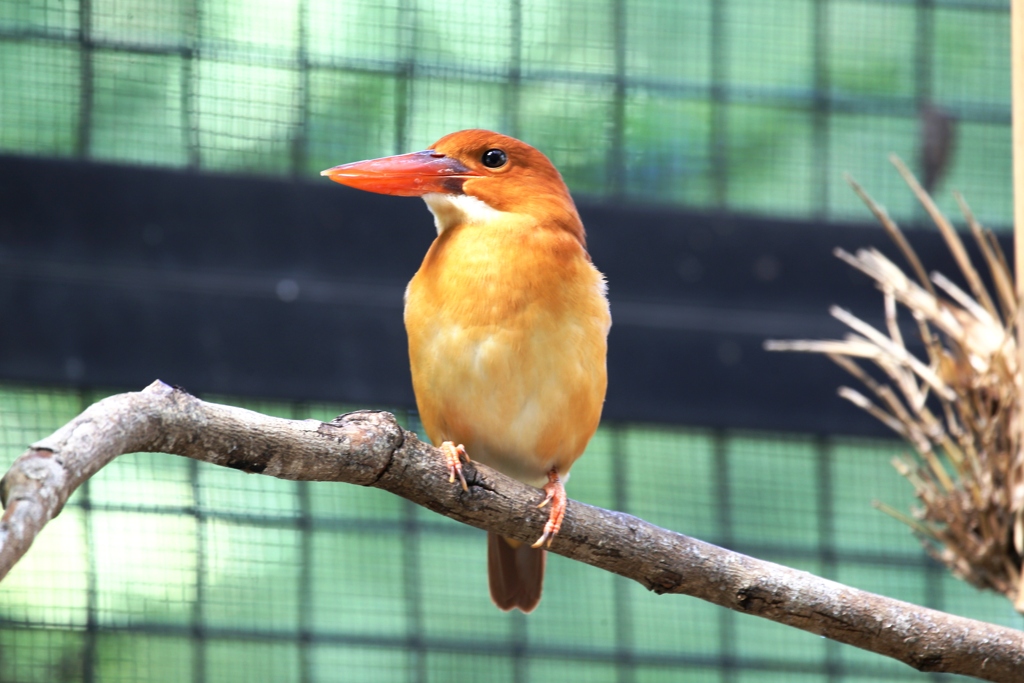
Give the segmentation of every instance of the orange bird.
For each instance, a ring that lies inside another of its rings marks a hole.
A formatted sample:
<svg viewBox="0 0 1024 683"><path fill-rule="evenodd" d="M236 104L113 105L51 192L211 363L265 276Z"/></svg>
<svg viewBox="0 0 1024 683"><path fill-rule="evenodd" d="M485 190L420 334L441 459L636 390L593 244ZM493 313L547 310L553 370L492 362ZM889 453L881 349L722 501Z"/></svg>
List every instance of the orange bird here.
<svg viewBox="0 0 1024 683"><path fill-rule="evenodd" d="M540 601L546 556L544 548L558 532L567 506L564 482L598 426L607 386L606 363L607 337L611 322L604 277L593 265L586 249L585 232L573 201L558 171L545 155L519 140L485 130L467 130L446 135L426 151L342 165L321 172L336 182L376 193L422 197L433 215L438 235L406 291L404 320L408 336L412 381L420 416L430 440L445 453L452 484L457 476L466 490L461 459L472 457L524 483L544 488L546 496L540 506L550 505L549 519L539 540L531 546L488 533L488 569L491 597L500 609L531 612Z"/></svg>

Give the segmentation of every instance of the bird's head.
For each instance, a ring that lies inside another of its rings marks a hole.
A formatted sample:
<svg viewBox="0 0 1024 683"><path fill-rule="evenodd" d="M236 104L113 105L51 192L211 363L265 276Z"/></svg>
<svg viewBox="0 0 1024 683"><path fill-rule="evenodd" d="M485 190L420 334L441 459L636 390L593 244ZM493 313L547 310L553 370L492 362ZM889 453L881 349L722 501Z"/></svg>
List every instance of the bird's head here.
<svg viewBox="0 0 1024 683"><path fill-rule="evenodd" d="M534 148L514 138L486 130L471 129L448 134L425 151L340 165L320 173L336 182L358 189L390 195L423 197L434 215L439 233L458 224L482 224L510 214L529 217L552 227L560 226L573 232L583 244L583 230L574 203L558 171L546 156Z"/></svg>

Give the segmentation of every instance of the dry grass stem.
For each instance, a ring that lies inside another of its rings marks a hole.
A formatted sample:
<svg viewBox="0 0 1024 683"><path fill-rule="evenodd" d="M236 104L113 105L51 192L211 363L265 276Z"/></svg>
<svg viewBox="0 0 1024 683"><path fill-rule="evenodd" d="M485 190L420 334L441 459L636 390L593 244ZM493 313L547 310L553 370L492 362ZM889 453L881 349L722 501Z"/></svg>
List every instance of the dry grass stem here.
<svg viewBox="0 0 1024 683"><path fill-rule="evenodd" d="M1012 272L994 234L982 227L960 194L954 194L979 250L993 291L975 267L959 234L903 163L893 156L893 163L939 229L960 270L966 289L939 272L929 274L895 222L854 180L846 178L893 239L909 266L910 276L875 248L863 248L852 254L837 248L834 255L873 279L884 296L884 332L836 305L830 313L852 330L843 340L770 340L764 345L770 350L823 353L858 380L870 395L842 386L838 394L869 413L908 442L914 451L893 459L894 468L910 482L921 505L908 515L880 502L878 508L911 528L929 553L959 577L980 588L1001 592L1024 614L1024 581L1021 567L1024 554L1024 456L1021 452L1022 415L1015 324L1018 305ZM909 311L920 339L905 340L908 327L900 328L899 311ZM869 372L858 360L867 361L877 372Z"/></svg>

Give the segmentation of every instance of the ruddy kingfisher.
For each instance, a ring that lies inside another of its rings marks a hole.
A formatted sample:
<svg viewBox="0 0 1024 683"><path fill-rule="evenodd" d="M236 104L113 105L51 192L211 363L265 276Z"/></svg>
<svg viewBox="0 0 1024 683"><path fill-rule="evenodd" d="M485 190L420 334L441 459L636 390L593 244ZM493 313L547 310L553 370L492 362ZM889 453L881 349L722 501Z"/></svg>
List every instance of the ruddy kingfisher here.
<svg viewBox="0 0 1024 683"><path fill-rule="evenodd" d="M341 165L321 172L332 180L354 188L384 194L422 197L433 215L437 236L406 290L404 314L413 386L420 417L429 438L445 455L452 484L458 479L466 490L461 460L471 457L531 486L543 487L550 514L542 535L532 546L488 533L488 569L491 598L501 610L533 611L541 597L547 546L558 532L566 510L565 480L598 427L607 388L606 353L611 320L604 276L595 268L587 251L584 227L560 173L543 153L516 139L487 130L473 129L449 134L424 151Z"/></svg>

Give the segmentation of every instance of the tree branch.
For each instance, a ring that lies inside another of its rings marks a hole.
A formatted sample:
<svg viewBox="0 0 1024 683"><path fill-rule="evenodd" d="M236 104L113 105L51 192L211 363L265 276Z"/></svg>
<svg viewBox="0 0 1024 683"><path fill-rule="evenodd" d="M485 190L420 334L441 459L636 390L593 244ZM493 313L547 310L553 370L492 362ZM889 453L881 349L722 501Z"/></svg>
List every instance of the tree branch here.
<svg viewBox="0 0 1024 683"><path fill-rule="evenodd" d="M389 412L363 411L341 416L330 423L274 418L237 408L205 402L157 381L143 391L113 396L97 403L21 456L0 483L0 495L7 510L0 521L0 578L6 575L78 486L118 455L134 452L166 452L245 471L294 480L335 481L382 488L453 519L528 543L540 536L547 512L536 508L538 491L477 463L466 466L468 493L450 482L440 453L400 427ZM637 581L654 592L691 595L740 612L756 615L903 661L921 671L958 673L992 681L1014 683L1024 679L1024 632L951 615L854 589L799 571L741 555L650 524L632 516L570 501L562 529L550 550Z"/></svg>

